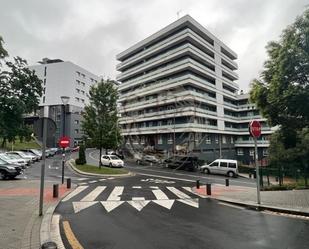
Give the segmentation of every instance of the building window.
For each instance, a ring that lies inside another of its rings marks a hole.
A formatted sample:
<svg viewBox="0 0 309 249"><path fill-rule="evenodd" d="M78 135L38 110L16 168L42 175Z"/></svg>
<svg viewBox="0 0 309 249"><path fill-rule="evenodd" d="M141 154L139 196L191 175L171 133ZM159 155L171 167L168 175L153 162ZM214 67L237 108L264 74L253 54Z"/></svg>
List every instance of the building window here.
<svg viewBox="0 0 309 249"><path fill-rule="evenodd" d="M80 89L76 88L76 92L79 93L80 93Z"/></svg>
<svg viewBox="0 0 309 249"><path fill-rule="evenodd" d="M218 144L219 143L219 139L218 135L215 135L215 143Z"/></svg>
<svg viewBox="0 0 309 249"><path fill-rule="evenodd" d="M81 82L82 86L85 86L85 83L83 82Z"/></svg>
<svg viewBox="0 0 309 249"><path fill-rule="evenodd" d="M43 96L42 102L45 103L45 96Z"/></svg>
<svg viewBox="0 0 309 249"><path fill-rule="evenodd" d="M239 156L243 156L244 154L243 148L238 148L237 151L237 155Z"/></svg>
<svg viewBox="0 0 309 249"><path fill-rule="evenodd" d="M77 96L75 99L78 103L80 100Z"/></svg>
<svg viewBox="0 0 309 249"><path fill-rule="evenodd" d="M79 129L75 129L75 134L79 134Z"/></svg>
<svg viewBox="0 0 309 249"><path fill-rule="evenodd" d="M140 141L141 144L145 144L145 137L143 136L141 136Z"/></svg>
<svg viewBox="0 0 309 249"><path fill-rule="evenodd" d="M158 135L158 144L163 144L163 140L162 135Z"/></svg>
<svg viewBox="0 0 309 249"><path fill-rule="evenodd" d="M206 144L211 144L211 135L206 135Z"/></svg>
<svg viewBox="0 0 309 249"><path fill-rule="evenodd" d="M47 67L45 65L44 71L44 75L46 78L47 72Z"/></svg>
<svg viewBox="0 0 309 249"><path fill-rule="evenodd" d="M76 71L78 78L81 74L81 73L77 71Z"/></svg>
<svg viewBox="0 0 309 249"><path fill-rule="evenodd" d="M231 144L235 143L234 142L234 138L235 137L231 136Z"/></svg>
<svg viewBox="0 0 309 249"><path fill-rule="evenodd" d="M263 156L268 156L268 149L267 148L263 148Z"/></svg>
<svg viewBox="0 0 309 249"><path fill-rule="evenodd" d="M46 78L44 78L44 85L46 85Z"/></svg>
<svg viewBox="0 0 309 249"><path fill-rule="evenodd" d="M84 103L86 101L83 99L81 99L81 102Z"/></svg>
<svg viewBox="0 0 309 249"><path fill-rule="evenodd" d="M254 149L252 148L251 147L249 151L250 155L250 156L254 156Z"/></svg>
<svg viewBox="0 0 309 249"><path fill-rule="evenodd" d="M222 135L222 143L225 144L226 144L226 136Z"/></svg>
<svg viewBox="0 0 309 249"><path fill-rule="evenodd" d="M173 124L173 120L172 119L168 119L170 120L167 120L167 125L172 125Z"/></svg>
<svg viewBox="0 0 309 249"><path fill-rule="evenodd" d="M78 80L76 80L78 86L79 84L80 86L80 81Z"/></svg>
<svg viewBox="0 0 309 249"><path fill-rule="evenodd" d="M173 135L172 134L168 134L168 138L167 143L169 144L173 144Z"/></svg>
<svg viewBox="0 0 309 249"><path fill-rule="evenodd" d="M46 88L44 86L43 90L43 94L47 93L46 92Z"/></svg>
<svg viewBox="0 0 309 249"><path fill-rule="evenodd" d="M162 126L162 121L158 121L157 126Z"/></svg>
<svg viewBox="0 0 309 249"><path fill-rule="evenodd" d="M79 120L75 120L74 122L75 124L79 124Z"/></svg>
<svg viewBox="0 0 309 249"><path fill-rule="evenodd" d="M81 74L82 77L85 78L85 74Z"/></svg>
<svg viewBox="0 0 309 249"><path fill-rule="evenodd" d="M81 90L81 94L85 95L85 91Z"/></svg>

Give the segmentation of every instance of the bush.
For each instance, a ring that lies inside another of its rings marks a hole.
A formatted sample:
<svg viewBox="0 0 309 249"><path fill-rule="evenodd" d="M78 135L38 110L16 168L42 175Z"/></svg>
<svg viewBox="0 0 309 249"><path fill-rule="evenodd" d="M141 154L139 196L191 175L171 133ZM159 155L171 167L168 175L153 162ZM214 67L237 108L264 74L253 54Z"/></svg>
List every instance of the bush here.
<svg viewBox="0 0 309 249"><path fill-rule="evenodd" d="M83 146L82 144L79 149L79 158L75 160L75 163L78 165L82 165L86 164L85 148L84 144Z"/></svg>

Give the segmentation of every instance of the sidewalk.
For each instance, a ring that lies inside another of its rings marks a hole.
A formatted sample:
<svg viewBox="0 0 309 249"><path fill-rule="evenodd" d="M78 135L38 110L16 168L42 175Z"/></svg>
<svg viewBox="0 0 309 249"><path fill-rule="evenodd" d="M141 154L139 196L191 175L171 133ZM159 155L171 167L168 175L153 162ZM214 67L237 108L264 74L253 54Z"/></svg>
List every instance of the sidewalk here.
<svg viewBox="0 0 309 249"><path fill-rule="evenodd" d="M304 213L309 216L309 189L305 190L301 190L279 191L261 191L261 207L266 207L278 209L282 209L282 211L288 211L298 213L296 212ZM256 188L235 186L227 186L217 184L213 184L211 190L212 194L210 197L215 199L238 203L245 205L252 206L257 205L257 193ZM201 186L199 189L194 188L194 190L201 195L206 195L206 191L205 186Z"/></svg>
<svg viewBox="0 0 309 249"><path fill-rule="evenodd" d="M21 180L0 181L0 204L1 208L0 213L0 249L40 249L40 228L43 217L39 217L39 192L40 180L29 180L19 179ZM56 203L67 190L65 185L59 187L59 199L53 198L52 195L52 183L49 182L45 183L44 200L44 205L43 212L45 213L48 207Z"/></svg>

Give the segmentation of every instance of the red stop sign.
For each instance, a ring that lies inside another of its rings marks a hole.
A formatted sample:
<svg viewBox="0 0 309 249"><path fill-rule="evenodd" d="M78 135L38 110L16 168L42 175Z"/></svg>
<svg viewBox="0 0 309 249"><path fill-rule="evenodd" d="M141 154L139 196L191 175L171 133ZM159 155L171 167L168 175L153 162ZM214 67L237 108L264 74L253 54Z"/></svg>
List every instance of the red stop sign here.
<svg viewBox="0 0 309 249"><path fill-rule="evenodd" d="M249 127L249 131L251 135L252 136L256 138L258 138L261 134L261 126L260 122L259 122L255 120L254 120L250 122Z"/></svg>
<svg viewBox="0 0 309 249"><path fill-rule="evenodd" d="M63 148L69 147L70 143L70 138L65 136L63 138L62 136L59 140L59 145L62 149Z"/></svg>

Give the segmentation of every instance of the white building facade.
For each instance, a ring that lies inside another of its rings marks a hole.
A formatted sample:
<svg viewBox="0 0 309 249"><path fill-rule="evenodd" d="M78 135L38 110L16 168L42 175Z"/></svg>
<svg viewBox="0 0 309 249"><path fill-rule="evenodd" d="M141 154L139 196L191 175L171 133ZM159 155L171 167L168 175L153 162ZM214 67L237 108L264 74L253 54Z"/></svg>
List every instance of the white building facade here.
<svg viewBox="0 0 309 249"><path fill-rule="evenodd" d="M253 141L249 140L248 123L255 115L263 124L263 136L271 131L264 123L266 122L250 106L250 112L244 110L248 105L248 95L238 95L238 76L236 72L238 66L236 62L237 54L191 17L187 15L117 55L118 64L116 69L121 72L116 79L122 83L118 88L120 93L119 110L121 117L119 122L122 128L122 133L126 140L127 146L140 145L167 152L176 153L198 153L202 158L210 161L217 158L235 158L243 153L244 158L247 145L253 146Z"/></svg>
<svg viewBox="0 0 309 249"><path fill-rule="evenodd" d="M85 105L89 103L88 93L91 85L95 84L99 81L99 77L77 65L71 62L58 59L52 60L45 57L39 64L28 67L35 71L36 75L43 81L43 94L40 100L40 109L42 110L44 106L49 106L49 117L55 121L57 127L53 142L53 146L57 146L57 142L62 135L70 136L71 140L71 146L78 144L78 142L82 140L83 134L81 127L81 113ZM68 104L64 107L60 96L65 96L69 97ZM64 120L64 110L65 112L65 123Z"/></svg>

